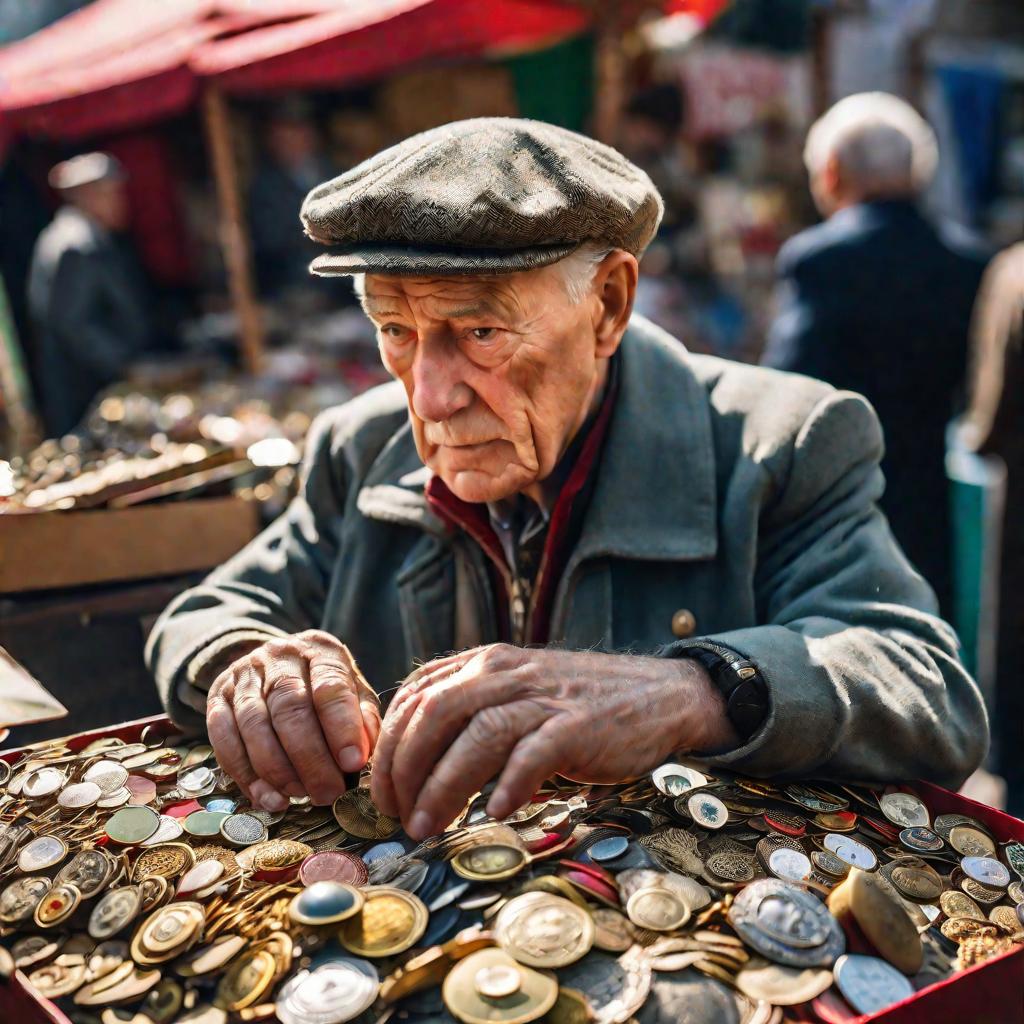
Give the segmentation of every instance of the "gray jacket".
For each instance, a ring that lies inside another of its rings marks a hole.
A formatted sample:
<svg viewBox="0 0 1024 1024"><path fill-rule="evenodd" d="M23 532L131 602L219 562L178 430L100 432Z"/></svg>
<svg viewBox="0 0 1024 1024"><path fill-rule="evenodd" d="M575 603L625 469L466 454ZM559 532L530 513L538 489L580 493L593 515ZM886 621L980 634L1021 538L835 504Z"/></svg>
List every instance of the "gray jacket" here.
<svg viewBox="0 0 1024 1024"><path fill-rule="evenodd" d="M987 748L988 723L978 690L957 659L957 638L935 614L935 596L899 550L876 503L883 489L881 430L865 399L804 377L689 354L662 331L635 316L621 346L619 392L579 538L556 591L551 638L569 648L652 653L674 642L670 622L679 608L692 611L699 631L756 662L770 687L771 713L763 728L742 748L707 759L709 763L763 776L826 776L890 781L920 777L956 786L979 764ZM268 638L317 626L344 639L377 692L387 695L418 661L496 638L485 556L467 536L446 527L428 508L422 491L428 474L416 455L400 384L387 384L323 415L310 434L302 490L283 517L202 584L178 597L162 615L149 641L148 658L169 714L185 726L202 726L203 695L191 684L202 665L241 634Z"/></svg>

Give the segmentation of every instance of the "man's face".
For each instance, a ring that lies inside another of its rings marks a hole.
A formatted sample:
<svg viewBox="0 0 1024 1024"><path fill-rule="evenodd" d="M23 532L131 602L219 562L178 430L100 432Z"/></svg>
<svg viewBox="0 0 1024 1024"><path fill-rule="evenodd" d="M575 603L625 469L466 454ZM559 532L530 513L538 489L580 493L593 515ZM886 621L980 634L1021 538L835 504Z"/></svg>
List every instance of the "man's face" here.
<svg viewBox="0 0 1024 1024"><path fill-rule="evenodd" d="M121 231L127 229L129 222L129 208L127 190L124 181L114 178L109 178L81 186L72 192L72 201L103 226L112 231Z"/></svg>
<svg viewBox="0 0 1024 1024"><path fill-rule="evenodd" d="M364 306L376 327L384 366L404 385L417 449L422 460L457 496L468 502L494 501L528 489L549 475L584 420L603 382L608 360L598 357L595 329L600 318L599 301L594 295L575 305L569 300L560 270L550 267L521 273L483 277L403 277L375 275L366 276Z"/></svg>

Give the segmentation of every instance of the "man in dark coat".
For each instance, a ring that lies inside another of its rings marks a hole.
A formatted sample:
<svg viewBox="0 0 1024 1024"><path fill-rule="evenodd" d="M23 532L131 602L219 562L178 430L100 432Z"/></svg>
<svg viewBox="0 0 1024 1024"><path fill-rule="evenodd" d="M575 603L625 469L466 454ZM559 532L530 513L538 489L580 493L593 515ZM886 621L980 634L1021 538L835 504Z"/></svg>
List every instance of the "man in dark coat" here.
<svg viewBox="0 0 1024 1024"><path fill-rule="evenodd" d="M882 463L887 488L880 504L907 555L936 591L944 614L951 613L951 533L948 490L944 467L946 426L956 410L964 382L969 320L986 259L962 242L948 237L922 214L916 199L933 174L937 155L934 133L910 106L893 96L877 93L849 97L833 107L809 132L805 155L815 201L827 220L791 239L779 254L780 306L763 358L764 364L809 375L866 396L876 409L885 432L886 454Z"/></svg>
<svg viewBox="0 0 1024 1024"><path fill-rule="evenodd" d="M29 309L36 329L41 404L46 430L52 437L74 430L98 392L124 375L125 367L151 347L152 337L146 286L134 256L121 235L129 220L123 169L114 158L101 152L81 155L54 167L49 182L66 201L36 243L28 287Z"/></svg>

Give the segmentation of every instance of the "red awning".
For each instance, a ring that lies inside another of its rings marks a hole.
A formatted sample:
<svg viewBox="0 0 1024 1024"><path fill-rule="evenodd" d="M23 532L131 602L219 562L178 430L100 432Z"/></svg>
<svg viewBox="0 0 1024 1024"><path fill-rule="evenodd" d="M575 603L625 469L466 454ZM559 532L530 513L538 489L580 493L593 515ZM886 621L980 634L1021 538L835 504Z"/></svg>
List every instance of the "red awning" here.
<svg viewBox="0 0 1024 1024"><path fill-rule="evenodd" d="M13 130L50 138L75 139L143 126L186 109L194 101L199 84L188 62L197 49L208 42L256 28L336 10L346 0L178 0L141 3L137 0L98 0L22 41L0 49L0 116Z"/></svg>
<svg viewBox="0 0 1024 1024"><path fill-rule="evenodd" d="M583 8L541 0L415 0L353 0L343 8L291 24L258 29L230 39L215 40L198 48L190 64L198 76L215 79L228 92L245 93L290 89L336 87L377 77L424 61L448 60L541 47L586 30L590 19Z"/></svg>

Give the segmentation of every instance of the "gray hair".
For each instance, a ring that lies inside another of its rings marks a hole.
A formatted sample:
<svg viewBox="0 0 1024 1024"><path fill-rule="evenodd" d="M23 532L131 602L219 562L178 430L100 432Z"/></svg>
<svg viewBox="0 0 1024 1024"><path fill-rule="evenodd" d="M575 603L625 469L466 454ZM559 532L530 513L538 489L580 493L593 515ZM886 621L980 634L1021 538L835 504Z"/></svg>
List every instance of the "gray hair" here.
<svg viewBox="0 0 1024 1024"><path fill-rule="evenodd" d="M880 197L920 193L925 189L934 175L938 159L937 137L929 124L907 103L894 95L879 92L852 95L838 102L811 126L805 145L804 161L811 175L819 173L831 157L835 156L846 179L866 197Z"/></svg>
<svg viewBox="0 0 1024 1024"><path fill-rule="evenodd" d="M561 274L566 292L572 305L579 304L587 295L599 265L612 251L610 247L594 242L586 242L567 256L551 265ZM352 274L354 291L362 304L365 295L365 274L360 274Z"/></svg>

